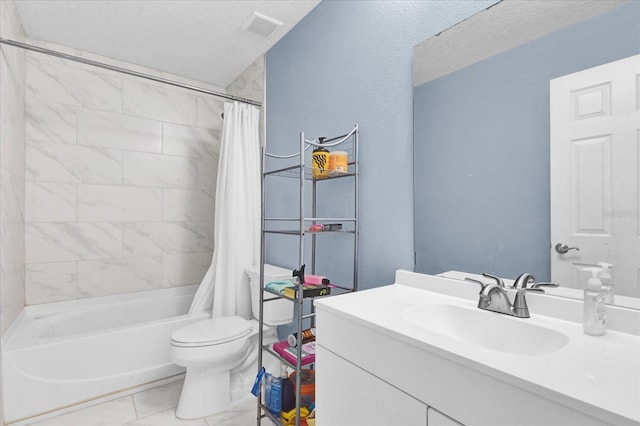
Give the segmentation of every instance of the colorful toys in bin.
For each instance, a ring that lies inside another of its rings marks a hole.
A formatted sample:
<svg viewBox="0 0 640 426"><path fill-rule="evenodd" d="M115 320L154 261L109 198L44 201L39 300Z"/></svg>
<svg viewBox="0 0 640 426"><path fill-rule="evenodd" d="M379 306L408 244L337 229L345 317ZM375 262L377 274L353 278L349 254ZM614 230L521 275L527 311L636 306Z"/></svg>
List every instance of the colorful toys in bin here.
<svg viewBox="0 0 640 426"><path fill-rule="evenodd" d="M258 390L262 385L262 391L263 403L266 408L272 415L280 417L282 425L295 425L296 411L295 405L296 399L296 373L295 371L288 375L286 366L282 364L280 377L275 376L267 372L262 368L258 375L251 391L255 396L258 396ZM311 369L302 369L300 376L300 425L315 426L315 371Z"/></svg>
<svg viewBox="0 0 640 426"><path fill-rule="evenodd" d="M295 425L296 410L295 408L287 412L282 411L280 418L282 425ZM310 413L306 407L301 407L300 410L301 421L300 424L303 425L303 421L307 419Z"/></svg>
<svg viewBox="0 0 640 426"><path fill-rule="evenodd" d="M300 376L301 381L300 392L300 402L301 406L300 411L300 416L301 420L300 425L306 425L311 426L315 425L315 370L309 369L302 369ZM291 425L295 424L296 409L294 408L287 412L283 411L281 414L281 421L283 425ZM296 383L296 374L294 370L289 377L292 383Z"/></svg>

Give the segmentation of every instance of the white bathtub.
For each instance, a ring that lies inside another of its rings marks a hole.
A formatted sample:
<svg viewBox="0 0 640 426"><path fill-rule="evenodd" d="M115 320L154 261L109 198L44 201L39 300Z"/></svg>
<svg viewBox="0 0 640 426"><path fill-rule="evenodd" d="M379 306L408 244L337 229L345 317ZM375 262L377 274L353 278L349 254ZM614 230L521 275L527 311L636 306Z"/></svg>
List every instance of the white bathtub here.
<svg viewBox="0 0 640 426"><path fill-rule="evenodd" d="M186 315L197 286L190 286L128 294L84 299L25 307L19 316L2 338L2 373L5 422L12 422L115 393L178 374L185 371L168 360L170 336L174 329L209 316L205 313L194 316Z"/></svg>

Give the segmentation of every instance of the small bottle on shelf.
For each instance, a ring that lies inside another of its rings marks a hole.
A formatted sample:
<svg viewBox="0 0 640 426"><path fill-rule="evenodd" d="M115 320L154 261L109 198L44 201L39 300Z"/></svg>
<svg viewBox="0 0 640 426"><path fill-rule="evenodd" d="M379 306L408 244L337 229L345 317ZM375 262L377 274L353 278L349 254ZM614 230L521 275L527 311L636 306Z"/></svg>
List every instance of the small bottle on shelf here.
<svg viewBox="0 0 640 426"><path fill-rule="evenodd" d="M329 164L330 154L328 150L322 146L318 146L313 150L312 157L312 177L315 179L323 179L329 177ZM318 140L320 145L324 144L325 137L319 137Z"/></svg>
<svg viewBox="0 0 640 426"><path fill-rule="evenodd" d="M348 173L348 153L345 151L331 151L329 155L329 176L335 176Z"/></svg>

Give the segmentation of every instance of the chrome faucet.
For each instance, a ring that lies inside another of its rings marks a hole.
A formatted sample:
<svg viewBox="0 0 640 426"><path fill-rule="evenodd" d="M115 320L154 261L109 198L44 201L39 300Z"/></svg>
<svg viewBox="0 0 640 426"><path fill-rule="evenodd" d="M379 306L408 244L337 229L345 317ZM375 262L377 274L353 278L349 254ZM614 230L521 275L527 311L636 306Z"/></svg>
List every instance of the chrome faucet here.
<svg viewBox="0 0 640 426"><path fill-rule="evenodd" d="M537 292L544 293L544 289L534 288L523 288L517 290L512 307L513 316L520 318L529 318L530 315L525 295L528 292Z"/></svg>
<svg viewBox="0 0 640 426"><path fill-rule="evenodd" d="M479 295L478 308L481 309L508 315L520 318L529 318L530 315L525 296L527 292L539 292L544 293L543 289L538 287L546 286L557 287L558 283L536 283L534 277L528 273L521 274L516 280L514 284L511 288L516 290L516 294L512 305L507 293L507 289L501 279L490 274L483 273L483 276L493 279L496 283L486 284L481 281L470 278L465 278L465 280L479 284L481 288ZM532 284L530 288L526 288L528 284Z"/></svg>
<svg viewBox="0 0 640 426"><path fill-rule="evenodd" d="M528 273L524 273L517 277L513 284L511 288L518 289L526 289L529 284L530 288L537 289L541 287L559 287L559 284L555 282L536 282L535 278L532 274ZM539 289L543 292L545 290Z"/></svg>
<svg viewBox="0 0 640 426"><path fill-rule="evenodd" d="M512 288L518 289L522 289L527 288L527 285L531 283L531 284L535 283L535 279L533 275L529 273L524 273L517 277L512 286Z"/></svg>
<svg viewBox="0 0 640 426"><path fill-rule="evenodd" d="M481 309L509 315L513 315L512 305L504 289L504 285L500 285L501 280L496 280L496 283L486 284L481 281L470 278L465 278L465 280L479 284L481 288L479 295L478 308ZM492 276L484 273L483 276L496 279Z"/></svg>

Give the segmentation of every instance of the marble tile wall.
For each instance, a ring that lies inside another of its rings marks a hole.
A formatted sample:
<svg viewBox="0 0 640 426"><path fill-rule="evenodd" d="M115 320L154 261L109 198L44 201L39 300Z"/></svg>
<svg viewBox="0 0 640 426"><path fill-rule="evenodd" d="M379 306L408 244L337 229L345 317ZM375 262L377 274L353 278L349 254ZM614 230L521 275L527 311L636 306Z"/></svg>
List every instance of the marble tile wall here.
<svg viewBox="0 0 640 426"><path fill-rule="evenodd" d="M25 71L25 56L23 50L1 44L0 49L0 336L11 325L25 304L25 174L25 132L24 127ZM21 41L24 40L24 33L13 3L9 1L0 1L0 37Z"/></svg>
<svg viewBox="0 0 640 426"><path fill-rule="evenodd" d="M33 304L199 283L210 263L213 249L215 188L222 121L223 99L28 51L26 55L26 203L25 208L26 304ZM114 64L157 76L161 73L128 64ZM92 59L111 63L115 61L90 55ZM70 50L64 47L45 45L56 50ZM74 55L90 56L73 50Z"/></svg>
<svg viewBox="0 0 640 426"><path fill-rule="evenodd" d="M237 96L257 101L265 105L265 56L263 54L257 59L227 87L227 93ZM264 127L265 120L264 113L264 109L261 109L260 122L260 134L261 142L263 145L265 140Z"/></svg>

